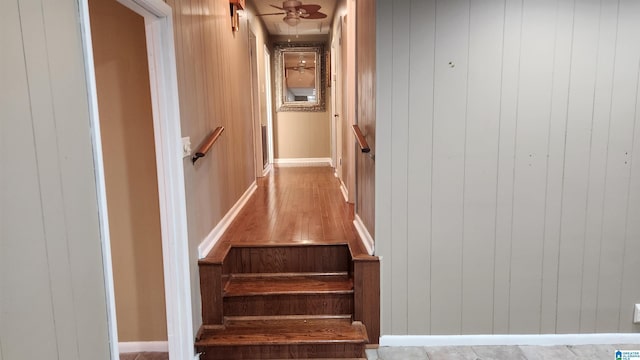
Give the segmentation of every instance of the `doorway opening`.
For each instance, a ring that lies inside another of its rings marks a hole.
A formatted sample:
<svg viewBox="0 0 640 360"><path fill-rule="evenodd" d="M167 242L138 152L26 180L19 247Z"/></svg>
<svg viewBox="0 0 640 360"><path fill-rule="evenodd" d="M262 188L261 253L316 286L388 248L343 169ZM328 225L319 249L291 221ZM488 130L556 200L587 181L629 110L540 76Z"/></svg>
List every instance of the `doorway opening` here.
<svg viewBox="0 0 640 360"><path fill-rule="evenodd" d="M166 343L167 337L163 275L162 248L154 135L144 23L144 18L115 1L101 0L90 0L89 9L92 26L93 51L101 131L108 213L119 343L121 352L136 352L140 350L167 351L160 346L153 349L136 349L134 344L143 342Z"/></svg>
<svg viewBox="0 0 640 360"><path fill-rule="evenodd" d="M158 209L154 216L160 233L165 307L167 341L165 345L171 358L185 359L194 357L190 283L183 163L179 156L182 152L173 34L172 13L171 7L161 0L118 0L129 11L143 17L147 78L148 85L147 108L138 111L150 113L152 125L146 124L146 132L149 137L144 145L147 152L154 150L155 154L142 163L137 163L126 171L140 171L140 167L148 167L146 173L152 173L149 161L155 162L155 181L147 179L147 185L152 182L157 185L157 190L152 189ZM89 0L82 0L80 4L82 33L90 108L97 188L100 216L106 291L107 295L109 327L112 360L119 359L118 332L113 268L121 256L112 252L112 238L118 235L110 232L112 222L117 223L108 210L118 204L108 194L109 173L112 161L105 156L108 146L128 159L140 155L135 149L102 142L109 141L109 134L103 136L100 115L122 117L121 108L111 106L125 103L124 99L113 99L105 109L100 109L96 70L91 23ZM108 53L100 71L107 73L123 71L138 75L142 71L111 61ZM137 254L133 251L125 251L123 256L135 256L136 262L147 254ZM127 124L115 132L134 132L132 124ZM114 77L110 86L121 87L123 80ZM119 20L109 16L106 21ZM146 211L142 209L134 208L135 212ZM127 136L118 136L121 140Z"/></svg>

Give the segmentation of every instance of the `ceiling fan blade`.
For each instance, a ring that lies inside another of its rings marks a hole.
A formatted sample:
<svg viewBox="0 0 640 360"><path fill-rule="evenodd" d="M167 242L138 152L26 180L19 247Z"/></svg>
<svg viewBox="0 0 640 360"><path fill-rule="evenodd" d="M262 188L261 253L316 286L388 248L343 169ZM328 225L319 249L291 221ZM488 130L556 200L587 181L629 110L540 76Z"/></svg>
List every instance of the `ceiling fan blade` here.
<svg viewBox="0 0 640 360"><path fill-rule="evenodd" d="M312 4L304 4L306 5L301 5L296 8L299 9L303 9L310 15L319 11L321 7L320 5Z"/></svg>
<svg viewBox="0 0 640 360"><path fill-rule="evenodd" d="M321 12L315 12L313 13L312 13L307 16L303 17L305 19L322 19L327 18L327 15Z"/></svg>
<svg viewBox="0 0 640 360"><path fill-rule="evenodd" d="M270 3L270 6L280 10L286 11L286 9L279 7L275 5L271 5Z"/></svg>
<svg viewBox="0 0 640 360"><path fill-rule="evenodd" d="M260 17L261 16L278 15L284 15L287 13L283 12L276 12L278 13L273 13L257 14L256 16Z"/></svg>

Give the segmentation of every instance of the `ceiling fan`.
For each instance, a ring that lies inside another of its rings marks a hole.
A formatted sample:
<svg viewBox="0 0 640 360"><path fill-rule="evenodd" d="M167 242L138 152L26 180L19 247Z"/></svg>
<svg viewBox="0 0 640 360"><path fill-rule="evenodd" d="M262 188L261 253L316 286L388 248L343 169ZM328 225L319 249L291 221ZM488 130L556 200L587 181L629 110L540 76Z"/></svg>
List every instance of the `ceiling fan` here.
<svg viewBox="0 0 640 360"><path fill-rule="evenodd" d="M319 11L321 7L320 5L312 4L302 4L302 2L297 0L288 0L283 2L281 7L274 5L269 5L284 12L259 14L256 16L285 15L283 19L284 22L291 26L295 26L303 19L323 19L327 17L327 15Z"/></svg>
<svg viewBox="0 0 640 360"><path fill-rule="evenodd" d="M303 64L299 64L296 66L292 66L284 68L287 70L292 70L300 72L298 73L303 73L307 70L311 70L315 69L315 66L307 66L306 64L302 63Z"/></svg>

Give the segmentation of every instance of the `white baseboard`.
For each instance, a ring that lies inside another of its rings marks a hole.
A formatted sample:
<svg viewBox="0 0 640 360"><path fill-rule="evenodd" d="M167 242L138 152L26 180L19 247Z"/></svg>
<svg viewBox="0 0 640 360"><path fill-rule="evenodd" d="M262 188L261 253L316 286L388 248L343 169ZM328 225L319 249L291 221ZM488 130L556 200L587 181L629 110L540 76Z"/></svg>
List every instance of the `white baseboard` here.
<svg viewBox="0 0 640 360"><path fill-rule="evenodd" d="M148 342L120 342L118 345L120 354L127 353L150 352L168 352L168 341L150 341Z"/></svg>
<svg viewBox="0 0 640 360"><path fill-rule="evenodd" d="M340 189L342 193L345 200L345 202L349 202L348 190L347 190L346 186L342 180L341 178L340 181Z"/></svg>
<svg viewBox="0 0 640 360"><path fill-rule="evenodd" d="M274 160L274 165L280 167L296 167L319 166L331 166L331 158L278 158Z"/></svg>
<svg viewBox="0 0 640 360"><path fill-rule="evenodd" d="M267 176L272 169L273 165L274 164L268 164L263 170L262 176L265 177Z"/></svg>
<svg viewBox="0 0 640 360"><path fill-rule="evenodd" d="M545 346L572 345L589 345L594 344L603 345L626 344L640 344L640 334L636 333L606 333L601 334L552 334L530 335L462 335L442 336L438 335L430 336L409 336L384 335L380 337L380 346L402 346L406 347L413 346L423 347L434 346L509 346L522 345Z"/></svg>
<svg viewBox="0 0 640 360"><path fill-rule="evenodd" d="M255 180L236 203L198 246L198 253L200 259L204 258L209 252L224 233L243 207L244 207L251 196L257 188Z"/></svg>
<svg viewBox="0 0 640 360"><path fill-rule="evenodd" d="M356 213L353 223L369 255L374 255L374 240L359 216Z"/></svg>

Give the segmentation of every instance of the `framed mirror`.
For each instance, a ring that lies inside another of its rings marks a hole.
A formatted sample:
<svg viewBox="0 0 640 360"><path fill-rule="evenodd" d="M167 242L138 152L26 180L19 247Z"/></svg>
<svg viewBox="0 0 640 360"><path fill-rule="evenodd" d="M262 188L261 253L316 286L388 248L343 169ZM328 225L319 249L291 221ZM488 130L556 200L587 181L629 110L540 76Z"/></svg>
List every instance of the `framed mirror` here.
<svg viewBox="0 0 640 360"><path fill-rule="evenodd" d="M277 111L325 111L325 60L323 44L276 44L274 49L275 57L275 76Z"/></svg>

